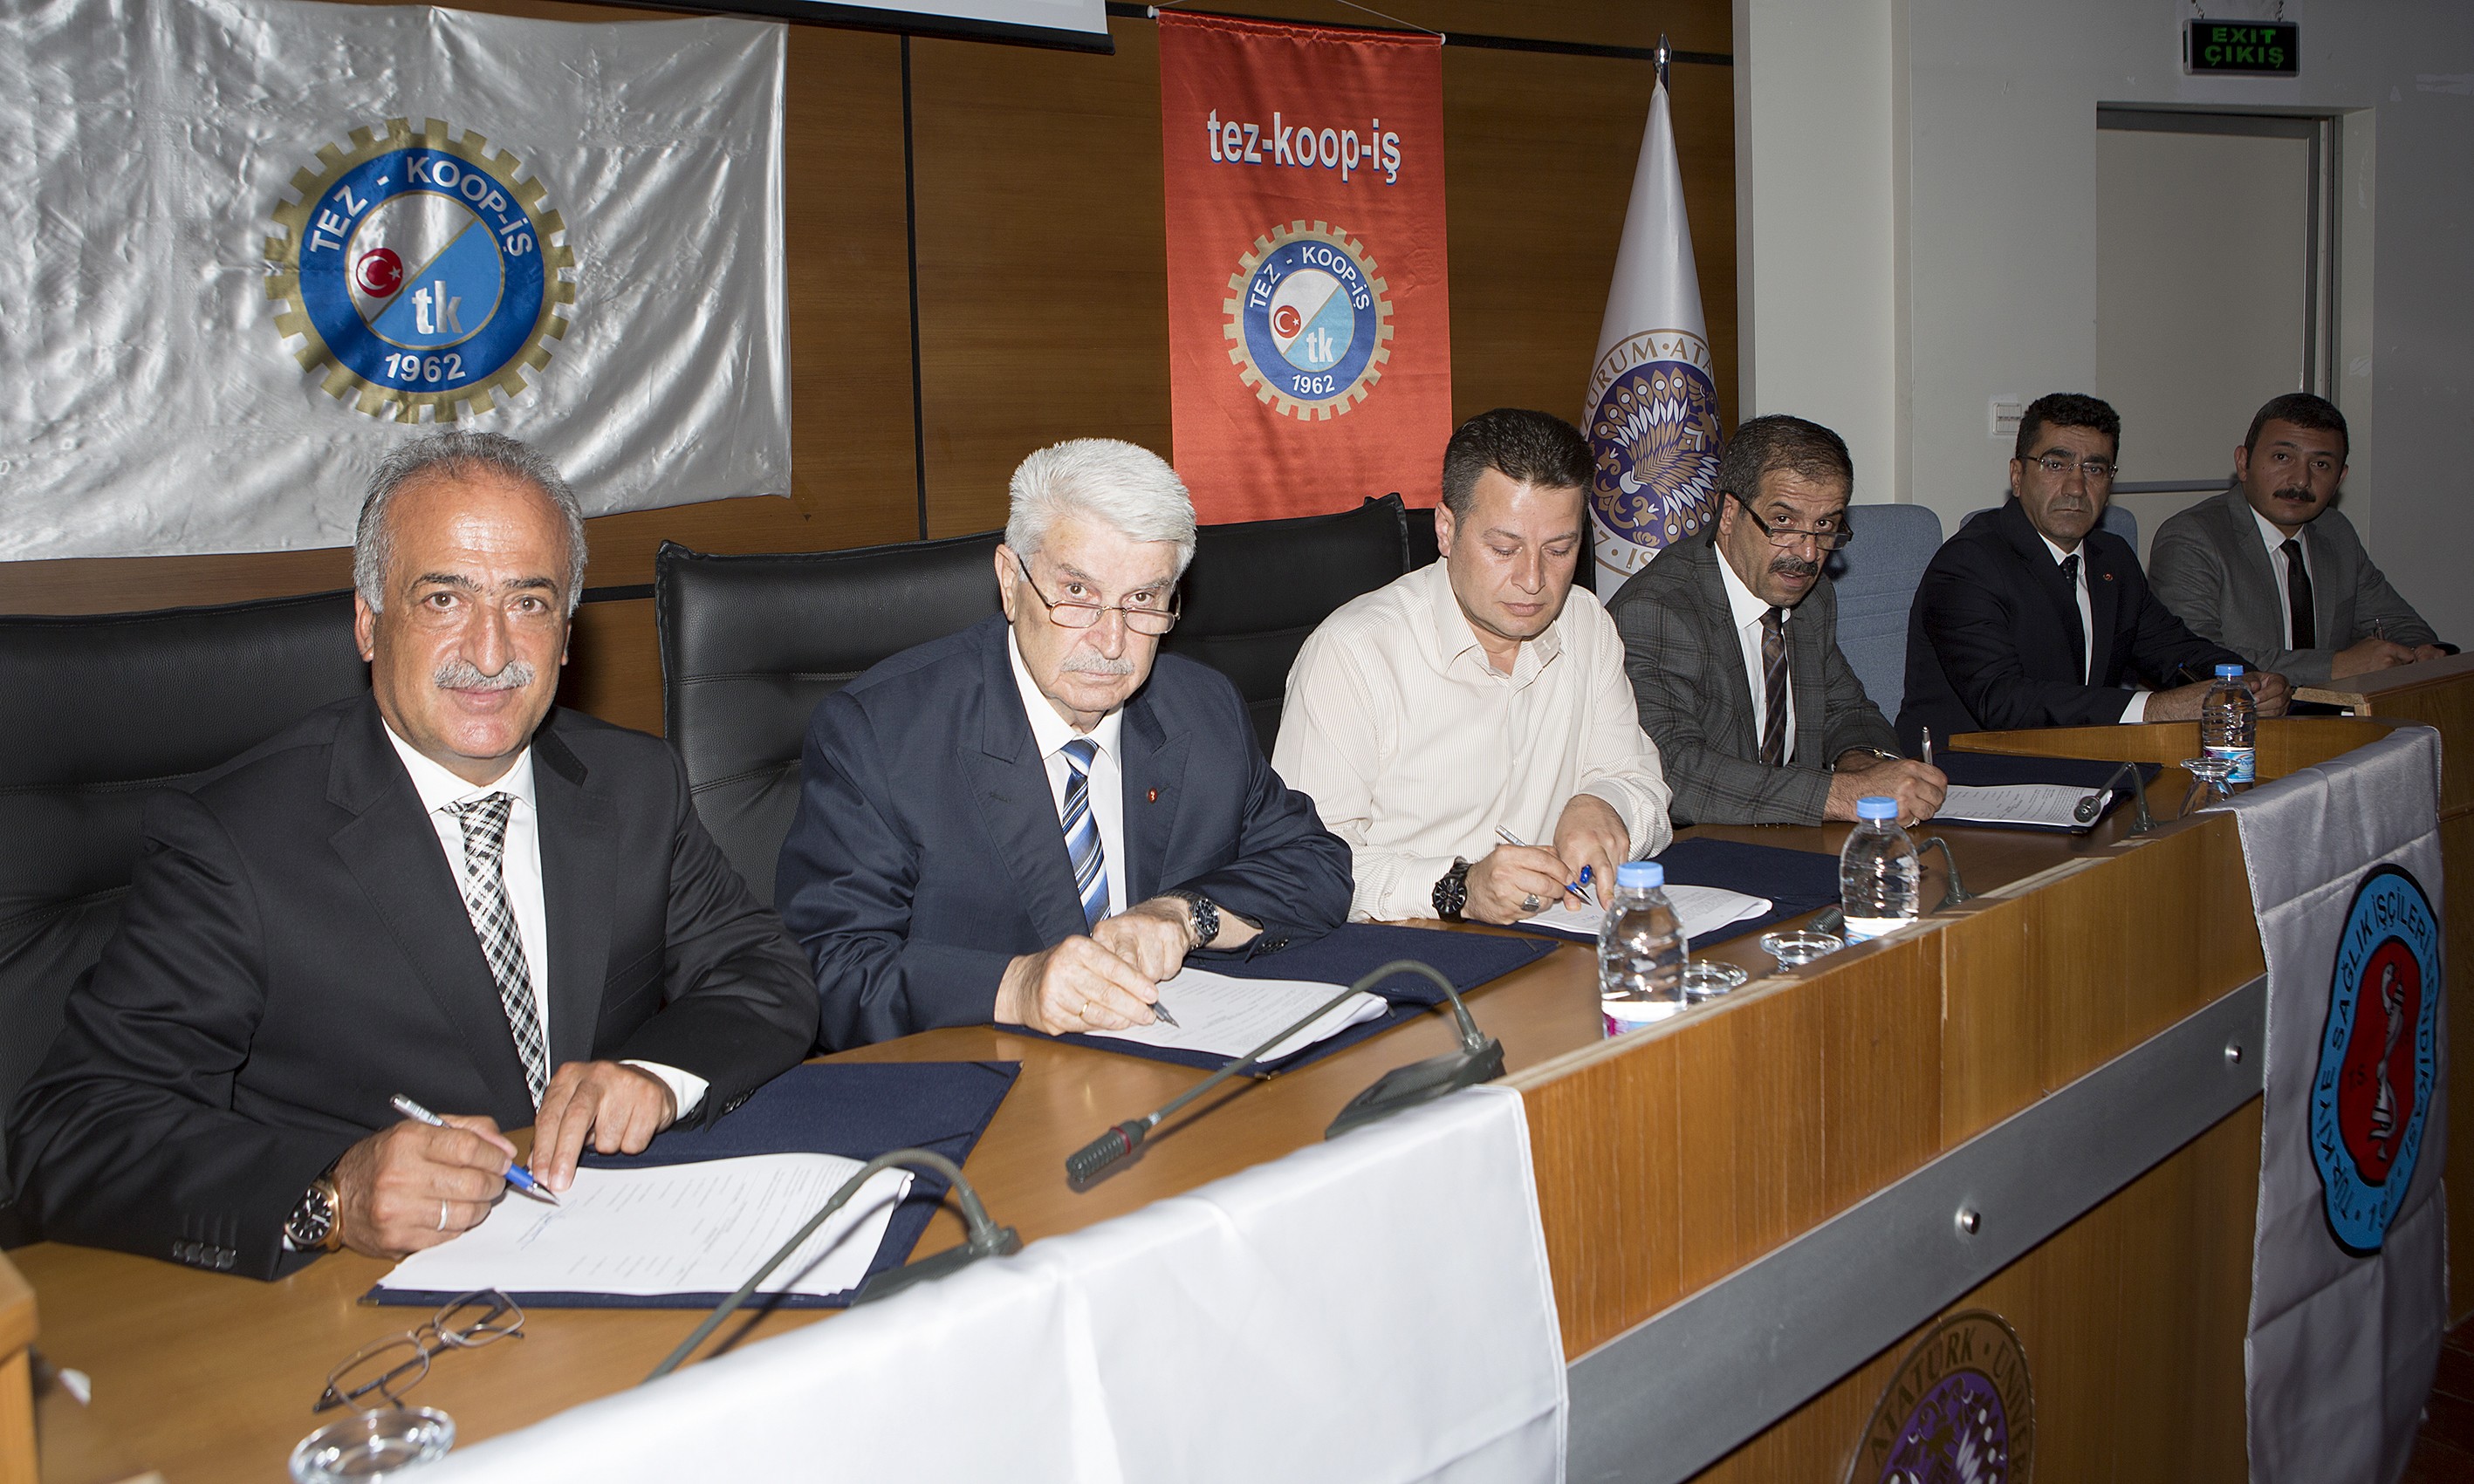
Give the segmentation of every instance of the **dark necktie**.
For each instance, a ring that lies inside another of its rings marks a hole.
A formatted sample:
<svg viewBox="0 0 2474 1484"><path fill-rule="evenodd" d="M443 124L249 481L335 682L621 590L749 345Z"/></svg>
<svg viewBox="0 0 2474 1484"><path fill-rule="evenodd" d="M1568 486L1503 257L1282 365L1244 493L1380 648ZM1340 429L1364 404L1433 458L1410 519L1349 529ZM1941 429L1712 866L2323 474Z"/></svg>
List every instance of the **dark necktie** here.
<svg viewBox="0 0 2474 1484"><path fill-rule="evenodd" d="M1783 633L1784 610L1774 605L1763 613L1761 644L1765 713L1759 758L1765 765L1778 766L1784 761L1788 682L1787 656Z"/></svg>
<svg viewBox="0 0 2474 1484"><path fill-rule="evenodd" d="M2289 538L2281 543L2280 550L2287 562L2287 594L2292 634L2290 647L2296 650L2316 649L2316 623L2314 615L2314 593L2298 539Z"/></svg>
<svg viewBox="0 0 2474 1484"><path fill-rule="evenodd" d="M2073 636L2076 680L2085 683L2088 674L2088 646L2078 605L2078 575L2081 554L2073 552L2062 559L2058 568L2065 585L2070 630Z"/></svg>
<svg viewBox="0 0 2474 1484"><path fill-rule="evenodd" d="M547 1080L547 1058L544 1032L521 945L503 880L502 863L505 833L515 800L502 791L452 806L464 832L465 868L462 891L469 917L491 968L513 1038L522 1063L532 1103L538 1107Z"/></svg>
<svg viewBox="0 0 2474 1484"><path fill-rule="evenodd" d="M1089 805L1087 773L1097 754L1096 742L1077 738L1058 749L1067 761L1069 773L1061 812L1064 834L1077 887L1088 926L1095 927L1107 915L1109 896L1108 881L1101 838Z"/></svg>

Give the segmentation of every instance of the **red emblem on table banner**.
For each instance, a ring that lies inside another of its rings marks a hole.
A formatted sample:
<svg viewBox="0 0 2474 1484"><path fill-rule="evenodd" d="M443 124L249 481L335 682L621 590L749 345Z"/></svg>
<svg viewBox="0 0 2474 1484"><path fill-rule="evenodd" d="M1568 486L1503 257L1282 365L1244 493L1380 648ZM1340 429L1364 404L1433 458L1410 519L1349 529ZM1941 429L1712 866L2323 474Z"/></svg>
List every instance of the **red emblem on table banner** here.
<svg viewBox="0 0 2474 1484"><path fill-rule="evenodd" d="M1437 503L1442 452L1451 429L1440 38L1164 12L1159 13L1174 461L1208 524L1346 510L1368 496L1397 491L1414 506Z"/></svg>

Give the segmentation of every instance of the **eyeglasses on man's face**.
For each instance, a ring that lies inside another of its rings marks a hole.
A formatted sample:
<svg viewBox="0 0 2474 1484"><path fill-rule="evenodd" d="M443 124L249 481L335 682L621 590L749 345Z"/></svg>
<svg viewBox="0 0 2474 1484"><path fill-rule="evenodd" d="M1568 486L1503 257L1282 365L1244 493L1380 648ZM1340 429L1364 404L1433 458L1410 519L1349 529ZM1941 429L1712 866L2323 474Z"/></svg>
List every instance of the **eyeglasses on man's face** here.
<svg viewBox="0 0 2474 1484"><path fill-rule="evenodd" d="M1069 582L1064 597L1052 600L1039 586L1021 553L1014 554L1025 582L1047 610L1051 622L1060 627L1077 630L1093 628L1109 612L1120 613L1130 631L1153 636L1167 634L1178 620L1181 603L1172 585L1144 589L1128 595L1128 602L1116 605L1098 605L1078 594L1079 584Z"/></svg>
<svg viewBox="0 0 2474 1484"><path fill-rule="evenodd" d="M2077 469L2091 485L2108 484L2115 476L2118 467L2112 461L2100 458L2075 458L2064 453L2049 452L2030 461L2054 480L2066 478L2074 468Z"/></svg>
<svg viewBox="0 0 2474 1484"><path fill-rule="evenodd" d="M1815 542L1824 553L1840 550L1853 540L1854 533L1844 514L1824 517L1809 530L1784 525L1771 525L1743 497L1731 493L1756 529L1775 546L1790 549L1807 541Z"/></svg>

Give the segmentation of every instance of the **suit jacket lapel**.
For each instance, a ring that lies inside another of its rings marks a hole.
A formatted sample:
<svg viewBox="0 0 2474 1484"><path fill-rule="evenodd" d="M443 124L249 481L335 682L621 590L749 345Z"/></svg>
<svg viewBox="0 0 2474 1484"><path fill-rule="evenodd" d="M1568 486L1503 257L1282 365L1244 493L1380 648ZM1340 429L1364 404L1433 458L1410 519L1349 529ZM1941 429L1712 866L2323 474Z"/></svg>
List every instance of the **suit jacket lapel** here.
<svg viewBox="0 0 2474 1484"><path fill-rule="evenodd" d="M1124 779L1124 836L1129 856L1127 898L1129 904L1154 897L1162 885L1182 800L1182 776L1188 754L1189 737L1166 735L1144 692L1126 706L1120 731Z"/></svg>
<svg viewBox="0 0 2474 1484"><path fill-rule="evenodd" d="M604 984L608 976L616 864L611 851L617 829L609 801L587 787L588 770L546 724L534 740L534 774L548 948L547 982L550 1066L592 1058Z"/></svg>
<svg viewBox="0 0 2474 1484"><path fill-rule="evenodd" d="M1705 610L1712 615L1717 629L1710 645L1720 673L1718 698L1725 703L1720 725L1726 735L1716 739L1724 752L1745 758L1758 758L1759 743L1754 725L1755 706L1740 636L1718 564L1723 559L1711 541L1685 553L1700 566L1695 578L1702 592Z"/></svg>
<svg viewBox="0 0 2474 1484"><path fill-rule="evenodd" d="M354 817L330 837L331 848L370 900L374 916L385 928L464 1045L484 1084L501 1093L512 1087L516 1100L530 1105L524 1074L493 976L436 834L390 741L373 700L339 730L330 763L328 798Z"/></svg>
<svg viewBox="0 0 2474 1484"><path fill-rule="evenodd" d="M1037 754L1006 647L1006 628L995 623L983 655L979 728L963 727L957 759L981 810L993 850L1016 880L1019 900L1043 943L1052 944L1088 931L1043 761Z"/></svg>

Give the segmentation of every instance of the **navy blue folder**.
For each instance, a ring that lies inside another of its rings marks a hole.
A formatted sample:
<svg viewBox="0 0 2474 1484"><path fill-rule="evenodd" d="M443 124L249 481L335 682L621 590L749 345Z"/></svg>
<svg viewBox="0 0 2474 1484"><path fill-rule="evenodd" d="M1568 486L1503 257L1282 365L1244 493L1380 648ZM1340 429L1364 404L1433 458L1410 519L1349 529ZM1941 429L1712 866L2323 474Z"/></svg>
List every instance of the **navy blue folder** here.
<svg viewBox="0 0 2474 1484"><path fill-rule="evenodd" d="M637 1156L604 1156L586 1151L580 1163L596 1168L640 1168L783 1153L828 1153L864 1161L892 1149L916 1146L943 1154L958 1165L966 1160L1020 1072L1018 1062L908 1063L810 1063L793 1068L761 1089L738 1109L704 1127L666 1131ZM922 1170L894 1213L869 1274L905 1265L948 1187L944 1178ZM509 1296L533 1307L710 1308L727 1296L722 1293L631 1295L523 1291ZM848 1291L829 1296L795 1294L760 1296L750 1307L843 1307L853 1296ZM373 1287L363 1300L383 1304L439 1306L455 1295Z"/></svg>
<svg viewBox="0 0 2474 1484"><path fill-rule="evenodd" d="M1717 936L1694 946L1735 939L1781 922L1837 903L1839 897L1838 859L1832 854L1704 837L1678 840L1657 858L1671 883L1722 888L1773 901L1768 913L1726 925ZM1522 924L1520 931L1574 942L1594 943L1595 937L1553 928Z"/></svg>
<svg viewBox="0 0 2474 1484"><path fill-rule="evenodd" d="M1437 969L1462 994L1546 955L1555 945L1531 939L1373 923L1346 923L1321 938L1249 960L1208 961L1207 968L1236 977L1318 981L1346 986L1394 959L1414 959ZM1424 976L1402 972L1383 980L1370 990L1393 1005L1385 1016L1346 1028L1322 1041L1249 1069L1250 1076L1269 1077L1320 1060L1419 1016L1444 1002L1444 993ZM1209 1053L1153 1046L1107 1037L1070 1033L1054 1039L1097 1049L1216 1070L1231 1058Z"/></svg>
<svg viewBox="0 0 2474 1484"><path fill-rule="evenodd" d="M1948 750L1937 753L1934 761L1953 785L1997 787L2025 784L2051 784L2093 791L2107 786L2123 766L2120 761L1978 753ZM1940 826L1977 827L2052 829L2056 826L1936 818L1912 833L1927 832ZM2067 833L2084 833L2127 800L2119 789L2097 819L2084 826L2068 826ZM2136 763L2143 790L2161 771L2159 764Z"/></svg>

